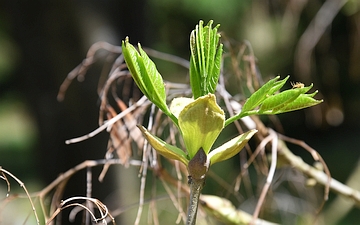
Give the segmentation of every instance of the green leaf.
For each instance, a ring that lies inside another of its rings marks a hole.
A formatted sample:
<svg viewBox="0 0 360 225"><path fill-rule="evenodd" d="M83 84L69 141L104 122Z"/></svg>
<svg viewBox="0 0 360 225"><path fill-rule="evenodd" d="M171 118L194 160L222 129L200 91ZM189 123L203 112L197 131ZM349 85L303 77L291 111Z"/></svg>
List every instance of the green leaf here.
<svg viewBox="0 0 360 225"><path fill-rule="evenodd" d="M219 78L220 74L222 57L223 50L223 46L221 43L220 46L217 52L216 53L214 61L211 65L212 65L209 71L209 74L211 74L210 79L208 79L208 89L209 93L215 93Z"/></svg>
<svg viewBox="0 0 360 225"><path fill-rule="evenodd" d="M219 25L214 28L212 28L213 21L212 20L203 28L203 21L200 21L196 28L191 32L190 37L190 48L191 52L190 63L190 83L193 93L195 99L206 94L215 92L219 77L220 73L220 68L223 48L223 44L219 44L220 34L217 33Z"/></svg>
<svg viewBox="0 0 360 225"><path fill-rule="evenodd" d="M192 98L182 97L178 97L173 99L170 105L170 110L173 115L177 118L178 118L180 113L184 108L187 105L194 101L194 99Z"/></svg>
<svg viewBox="0 0 360 225"><path fill-rule="evenodd" d="M219 147L211 151L208 155L211 164L213 164L222 161L223 161L232 157L241 151L246 144L250 139L257 131L258 130L251 130L247 132L236 137L225 143Z"/></svg>
<svg viewBox="0 0 360 225"><path fill-rule="evenodd" d="M267 98L272 95L276 92L285 84L289 77L290 76L288 76L282 80L278 81L279 77L281 76L276 76L278 77L273 78L263 85L249 97L242 107L241 112L234 116L229 118L225 121L225 127L236 120L237 120L245 116L247 116L253 114L258 114L256 113L258 112L253 110L260 105Z"/></svg>
<svg viewBox="0 0 360 225"><path fill-rule="evenodd" d="M201 148L208 154L213 144L220 133L224 126L225 116L223 110L217 105L215 97L212 93L204 96L200 97L184 107L184 109L180 112L178 120L180 129L182 133L185 145L190 159L193 158L197 151Z"/></svg>
<svg viewBox="0 0 360 225"><path fill-rule="evenodd" d="M280 90L287 81L288 80L290 76L285 77L283 80L276 81L273 86L268 92L268 95L272 95L276 92Z"/></svg>
<svg viewBox="0 0 360 225"><path fill-rule="evenodd" d="M277 91L285 84L289 77L290 76L288 76L282 80L278 81L277 81L280 77L281 76L277 76L266 83L250 96L243 106L241 112L243 113L254 109L262 103L265 99L271 95L272 95Z"/></svg>
<svg viewBox="0 0 360 225"><path fill-rule="evenodd" d="M282 80L278 81L279 75L265 84L250 96L243 106L242 111L238 114L230 118L225 121L225 126L226 126L238 119L242 118L242 117L251 115L270 114L276 114L280 113L287 112L312 106L318 104L322 102L322 100L313 99L313 97L317 92L312 93L314 94L304 94L307 92L313 87L313 84L307 87L298 87L283 91L284 92L276 93L285 83L288 80L289 76L288 76Z"/></svg>
<svg viewBox="0 0 360 225"><path fill-rule="evenodd" d="M281 92L281 93L270 96L264 100L260 107L259 112L259 114L265 113L266 111L275 112L284 107L289 103L293 102L296 98L305 93L311 89L313 85L312 84L308 87L291 89Z"/></svg>
<svg viewBox="0 0 360 225"><path fill-rule="evenodd" d="M165 86L162 78L160 74L157 70L155 65L153 62L142 49L140 44L138 44L139 52L135 49L135 47L129 43L129 39L127 37L122 43L122 47L123 55L129 70L130 71L135 82L144 95L159 108L167 115L171 117L174 120L174 117L171 113L167 106L166 101L166 95ZM177 121L173 122L177 123Z"/></svg>
<svg viewBox="0 0 360 225"><path fill-rule="evenodd" d="M191 56L190 59L190 67L189 71L190 75L190 83L192 90L192 91L194 98L196 98L202 96L201 85L201 77L196 75L199 73L198 72L197 70L197 66L195 62L196 60L194 56Z"/></svg>
<svg viewBox="0 0 360 225"><path fill-rule="evenodd" d="M185 152L182 150L165 142L156 136L152 135L145 127L138 125L138 127L141 131L152 147L160 154L169 159L172 159L177 160L182 162L187 166L189 162L188 158Z"/></svg>
<svg viewBox="0 0 360 225"><path fill-rule="evenodd" d="M324 101L322 100L317 100L312 97L316 94L317 94L317 91L313 92L315 93L309 94L302 94L293 101L282 108L274 112L274 113L278 114L279 113L283 113L297 110L309 107L314 106Z"/></svg>
<svg viewBox="0 0 360 225"><path fill-rule="evenodd" d="M134 80L137 85L142 92L143 94L147 93L146 86L141 75L140 67L138 61L139 58L141 57L133 45L129 44L129 41L127 36L124 43L124 41L122 41L122 52L128 68L131 73Z"/></svg>

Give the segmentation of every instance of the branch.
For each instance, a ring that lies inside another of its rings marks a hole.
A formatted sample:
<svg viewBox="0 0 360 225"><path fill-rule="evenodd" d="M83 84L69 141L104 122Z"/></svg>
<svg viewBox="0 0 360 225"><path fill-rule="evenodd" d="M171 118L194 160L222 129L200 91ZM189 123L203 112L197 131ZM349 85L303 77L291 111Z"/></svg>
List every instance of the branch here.
<svg viewBox="0 0 360 225"><path fill-rule="evenodd" d="M5 176L7 175L14 179L20 186L25 191L27 198L28 198L33 212L36 220L36 224L40 224L39 218L36 211L34 204L28 191L24 183L19 179L11 173L8 171L4 169L0 166L0 179L5 180L5 181L7 185L7 189L8 193L7 193L6 197L9 197L10 187L10 183L7 177Z"/></svg>
<svg viewBox="0 0 360 225"><path fill-rule="evenodd" d="M336 193L342 195L351 199L360 207L360 192L349 187L331 177L329 183L329 178L327 174L309 165L303 161L301 157L295 155L289 150L284 141L279 140L278 151L279 155L288 161L290 165L294 167L305 174L315 179L319 183L325 186L329 184L329 188Z"/></svg>

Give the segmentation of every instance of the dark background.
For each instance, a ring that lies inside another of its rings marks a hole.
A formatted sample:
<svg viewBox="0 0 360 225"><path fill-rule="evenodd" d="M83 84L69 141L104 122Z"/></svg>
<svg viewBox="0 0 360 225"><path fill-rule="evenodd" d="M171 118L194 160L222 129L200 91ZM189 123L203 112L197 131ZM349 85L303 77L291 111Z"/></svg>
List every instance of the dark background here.
<svg viewBox="0 0 360 225"><path fill-rule="evenodd" d="M278 74L282 76L291 75L290 80L303 82L308 86L311 82L319 92L318 98L324 98L324 103L314 108L279 116L285 134L305 141L322 155L334 177L344 183L359 159L360 109L360 62L360 4L355 1L350 1L332 16L331 12L324 13L330 25L325 30L318 41L314 40L302 45L302 36L314 19L320 8L331 1L245 1L200 1L196 4L191 0L177 1L154 0L148 1L63 1L2 1L0 11L0 165L13 173L25 182L33 182L35 191L54 180L61 173L88 159L103 159L106 150L108 135L103 133L87 141L71 145L65 145L65 140L85 134L97 128L99 99L96 92L99 75L97 69L90 70L83 83L75 82L71 85L63 102L57 102L56 97L60 85L70 71L81 62L90 46L97 41L107 41L118 46L125 37L129 35L131 43L140 42L145 46L186 58L189 58L188 41L189 34L201 18L206 22L210 19L221 24L220 29L226 37L236 41L249 40L257 57L259 68L265 80ZM85 183L79 178L83 185L71 185L66 194L70 196L84 194ZM312 50L307 57L298 59L299 52L308 48ZM107 187L99 184L98 189L105 190L115 188L109 179ZM172 79L170 74L165 74L166 79ZM231 86L231 90L236 91L237 86Z"/></svg>

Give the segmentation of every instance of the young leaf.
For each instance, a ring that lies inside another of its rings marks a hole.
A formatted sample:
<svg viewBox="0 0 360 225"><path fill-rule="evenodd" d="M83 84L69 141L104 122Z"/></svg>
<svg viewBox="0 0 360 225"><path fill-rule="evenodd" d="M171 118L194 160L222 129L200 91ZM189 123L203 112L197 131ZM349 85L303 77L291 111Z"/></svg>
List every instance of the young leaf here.
<svg viewBox="0 0 360 225"><path fill-rule="evenodd" d="M215 58L209 71L210 77L210 79L208 79L208 91L209 93L213 93L216 91L216 87L217 87L220 74L222 57L223 49L223 44L220 44L220 45L217 52L216 53Z"/></svg>
<svg viewBox="0 0 360 225"><path fill-rule="evenodd" d="M144 94L147 93L146 86L141 75L138 59L141 57L133 45L129 44L128 39L128 37L126 37L125 41L126 42L122 41L122 52L128 68L131 73L133 78L135 82L139 88Z"/></svg>
<svg viewBox="0 0 360 225"><path fill-rule="evenodd" d="M205 49L206 67L206 89L207 93L213 93L215 92L218 81L220 74L220 69L222 54L222 50L223 45L221 44L219 45L220 34L218 34L218 29L219 25L218 25L212 29L211 27L213 22L214 21L209 21L208 25L204 28L205 40L204 51Z"/></svg>
<svg viewBox="0 0 360 225"><path fill-rule="evenodd" d="M250 96L243 106L242 109L242 113L252 110L258 106L268 97L277 91L285 84L289 77L290 76L288 76L282 80L278 81L277 81L280 77L281 76L277 76L266 83Z"/></svg>
<svg viewBox="0 0 360 225"><path fill-rule="evenodd" d="M135 82L144 95L159 108L167 115L171 117L174 121L174 117L171 113L166 104L166 97L165 86L162 78L160 74L157 70L155 65L153 62L142 49L140 44L138 44L139 52L135 49L135 47L129 43L129 39L127 37L122 43L122 49L125 60L129 70L130 71Z"/></svg>
<svg viewBox="0 0 360 225"><path fill-rule="evenodd" d="M158 153L166 157L167 158L177 160L183 162L187 166L189 161L185 152L178 148L169 144L168 144L159 138L151 134L145 127L138 125L138 127L151 145Z"/></svg>
<svg viewBox="0 0 360 225"><path fill-rule="evenodd" d="M178 120L180 129L182 133L185 145L190 159L193 158L197 151L201 148L208 154L213 144L220 133L224 126L225 116L223 110L217 105L215 97L212 93L204 96L200 97L184 107L184 109L180 112Z"/></svg>
<svg viewBox="0 0 360 225"><path fill-rule="evenodd" d="M317 94L317 91L313 92L315 93L309 94L301 94L293 101L282 108L277 110L273 112L277 114L279 113L283 113L301 109L309 107L314 106L324 101L322 100L317 100L312 97L316 94Z"/></svg>
<svg viewBox="0 0 360 225"><path fill-rule="evenodd" d="M201 96L203 96L209 93L214 93L217 85L220 73L220 67L221 61L223 44L219 44L220 33L219 35L217 32L219 25L214 28L212 28L213 21L209 21L209 23L203 28L203 21L200 21L196 28L191 32L190 39L190 48L191 52L190 63L190 83L193 93L195 99Z"/></svg>
<svg viewBox="0 0 360 225"><path fill-rule="evenodd" d="M305 93L311 89L313 85L312 84L308 87L291 89L281 92L281 93L270 96L264 100L260 107L259 111L259 115L267 111L273 112L277 111L296 99L300 94L304 94Z"/></svg>
<svg viewBox="0 0 360 225"><path fill-rule="evenodd" d="M178 118L180 113L184 108L187 105L194 101L194 99L192 98L182 97L178 97L173 99L170 105L170 110L173 115L177 118Z"/></svg>
<svg viewBox="0 0 360 225"><path fill-rule="evenodd" d="M283 80L277 81L275 82L272 88L268 91L268 95L272 95L276 92L280 90L287 81L290 76L285 77Z"/></svg>
<svg viewBox="0 0 360 225"><path fill-rule="evenodd" d="M258 130L251 130L234 138L217 148L211 151L208 155L208 159L210 160L210 164L213 164L218 162L223 161L232 157L241 151L246 144L250 139L257 131Z"/></svg>
<svg viewBox="0 0 360 225"><path fill-rule="evenodd" d="M200 97L202 95L201 88L201 80L200 76L197 76L198 72L198 68L197 68L195 56L191 56L190 59L190 67L189 71L190 77L190 83L192 90L192 91L194 98Z"/></svg>
<svg viewBox="0 0 360 225"><path fill-rule="evenodd" d="M250 96L244 104L241 110L241 112L234 116L229 118L225 121L225 127L236 120L237 120L245 116L247 116L253 114L257 114L257 110L253 110L260 105L267 98L273 94L277 91L285 84L289 77L290 76L288 76L282 80L278 81L278 79L281 77L279 76L276 77L270 80L262 86Z"/></svg>

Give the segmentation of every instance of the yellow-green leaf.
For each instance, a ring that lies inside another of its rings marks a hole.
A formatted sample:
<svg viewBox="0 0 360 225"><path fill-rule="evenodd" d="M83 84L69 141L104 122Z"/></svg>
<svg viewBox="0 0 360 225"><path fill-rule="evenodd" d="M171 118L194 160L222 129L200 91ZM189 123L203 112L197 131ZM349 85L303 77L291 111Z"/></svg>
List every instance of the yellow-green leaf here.
<svg viewBox="0 0 360 225"><path fill-rule="evenodd" d="M187 156L185 152L178 148L169 144L168 144L159 138L151 134L145 127L138 125L138 127L142 132L145 137L154 149L160 154L170 159L178 160L182 162L186 165L188 165L189 159L188 161Z"/></svg>
<svg viewBox="0 0 360 225"><path fill-rule="evenodd" d="M203 26L203 21L200 21L196 28L191 32L190 39L190 48L191 52L190 63L190 86L191 86L194 98L196 99L209 93L214 93L217 85L220 73L222 55L223 49L223 45L219 43L220 35L218 32L219 25L212 27L213 22L211 19L206 26Z"/></svg>
<svg viewBox="0 0 360 225"><path fill-rule="evenodd" d="M129 39L127 37L122 43L122 49L124 58L128 68L131 73L134 80L137 85L144 95L159 108L167 115L177 124L177 121L171 113L167 106L166 101L166 95L165 86L163 80L154 63L148 56L144 50L142 49L140 44L138 44L138 52L135 47L129 43Z"/></svg>
<svg viewBox="0 0 360 225"><path fill-rule="evenodd" d="M187 105L194 101L194 99L193 98L181 97L177 97L179 98L174 98L171 103L170 108L170 112L177 118L178 118L180 113L184 108Z"/></svg>
<svg viewBox="0 0 360 225"><path fill-rule="evenodd" d="M258 131L254 129L247 132L236 137L225 143L219 147L211 151L208 155L208 159L209 159L211 164L213 164L217 162L223 161L232 157L241 151L246 144L250 139L250 138Z"/></svg>
<svg viewBox="0 0 360 225"><path fill-rule="evenodd" d="M195 155L197 151L201 148L208 154L213 144L220 133L224 126L225 116L223 110L217 105L215 95L210 94L200 97L184 107L184 109L180 112L178 120L180 129L182 133L185 145L190 159Z"/></svg>

